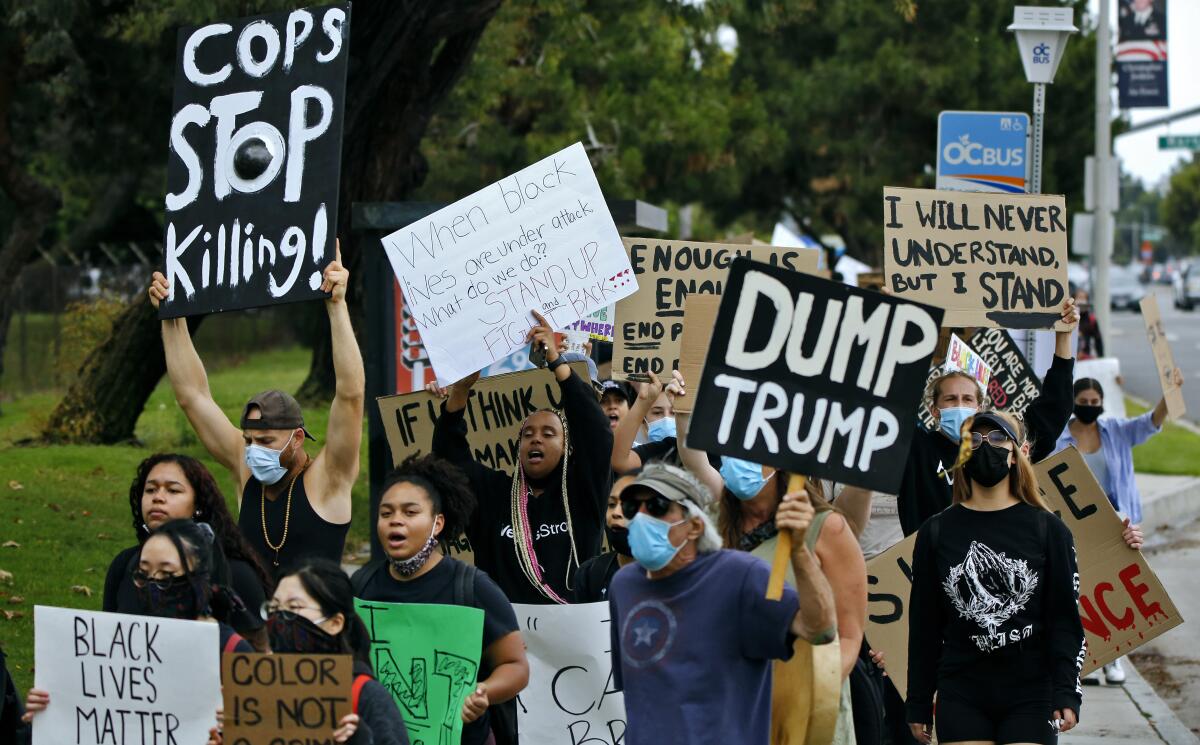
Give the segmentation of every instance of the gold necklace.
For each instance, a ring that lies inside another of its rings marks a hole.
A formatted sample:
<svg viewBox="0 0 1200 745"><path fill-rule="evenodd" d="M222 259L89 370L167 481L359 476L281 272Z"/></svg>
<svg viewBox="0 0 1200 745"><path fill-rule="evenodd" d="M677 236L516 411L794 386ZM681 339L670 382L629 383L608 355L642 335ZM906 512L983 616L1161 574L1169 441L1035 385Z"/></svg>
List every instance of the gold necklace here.
<svg viewBox="0 0 1200 745"><path fill-rule="evenodd" d="M279 567L279 553L286 542L290 518L290 508L294 486L297 480L302 476L310 461L307 460L299 473L292 479L288 489L285 507L285 518L282 537L277 547L270 540L267 528L265 506L266 502L265 491L265 485L260 482L260 503L261 521L264 540L268 548L275 552L274 566Z"/></svg>

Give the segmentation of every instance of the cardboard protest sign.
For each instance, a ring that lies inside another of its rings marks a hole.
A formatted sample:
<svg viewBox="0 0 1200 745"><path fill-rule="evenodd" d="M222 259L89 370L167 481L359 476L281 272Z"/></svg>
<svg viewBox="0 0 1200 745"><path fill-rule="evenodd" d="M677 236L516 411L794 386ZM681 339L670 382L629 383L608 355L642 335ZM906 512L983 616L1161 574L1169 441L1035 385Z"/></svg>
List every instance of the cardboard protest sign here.
<svg viewBox="0 0 1200 745"><path fill-rule="evenodd" d="M884 187L884 274L894 296L927 303L946 309L944 323L949 326L1068 330L1061 320L1061 306L1067 296L1067 239L1065 198L1061 196L982 193Z"/></svg>
<svg viewBox="0 0 1200 745"><path fill-rule="evenodd" d="M891 493L897 491L912 437L911 406L919 398L939 332L942 310L740 258L732 264L709 348L688 434L689 447L773 466L792 472Z"/></svg>
<svg viewBox="0 0 1200 745"><path fill-rule="evenodd" d="M612 657L610 652L609 603L600 602L574 605L513 605L527 649L530 671L529 686L521 692L518 701L518 729L523 741L548 745L572 745L589 742L623 743L626 725L623 693L612 689Z"/></svg>
<svg viewBox="0 0 1200 745"><path fill-rule="evenodd" d="M1167 407L1168 417L1173 420L1182 417L1186 412L1186 403L1180 387L1175 383L1174 372L1176 367L1173 354L1164 329L1156 295L1149 293L1139 303L1153 353L1158 375Z"/></svg>
<svg viewBox="0 0 1200 745"><path fill-rule="evenodd" d="M624 244L640 290L617 303L617 326L613 354L613 373L615 377L626 377L632 373L654 372L658 376L669 375L679 364L685 298L693 294L720 295L729 266L735 258L744 257L808 273L817 273L821 252L816 249L792 248L764 245L729 243L700 243L685 241L664 241L642 238L623 238Z"/></svg>
<svg viewBox="0 0 1200 745"><path fill-rule="evenodd" d="M914 533L867 562L868 602L865 634L871 649L883 652L888 675L902 697L906 699L908 650L908 610L912 581L912 556L916 539Z"/></svg>
<svg viewBox="0 0 1200 745"><path fill-rule="evenodd" d="M968 344L990 368L992 375L987 387L987 393L993 407L1021 417L1030 404L1040 395L1041 383L1008 333L1004 329L989 328L976 331L968 340Z"/></svg>
<svg viewBox="0 0 1200 745"><path fill-rule="evenodd" d="M327 297L320 290L323 269L335 256L343 114L348 57L350 4L342 3L179 29L165 201L165 274L170 286L169 298L159 306L161 319Z"/></svg>
<svg viewBox="0 0 1200 745"><path fill-rule="evenodd" d="M698 386L701 379L705 359L720 305L720 296L712 295L694 294L685 299L684 327L680 340L680 358L678 368L687 386L692 387ZM691 396L684 396L675 399L673 406L675 413L691 413L695 399Z"/></svg>
<svg viewBox="0 0 1200 745"><path fill-rule="evenodd" d="M462 731L462 705L475 688L481 656L484 612L478 608L450 605L385 603L356 599L355 607L368 629L371 642L371 656L376 679L390 691L405 721L410 740L415 743L460 743Z"/></svg>
<svg viewBox="0 0 1200 745"><path fill-rule="evenodd" d="M1075 540L1080 581L1079 608L1087 643L1084 675L1122 656L1182 623L1183 619L1141 552L1129 548L1122 539L1123 524L1077 450L1071 447L1035 465L1040 491L1049 505L1070 528Z"/></svg>
<svg viewBox="0 0 1200 745"><path fill-rule="evenodd" d="M857 284L860 288L881 291L885 284L885 278L883 272L864 272L857 275Z"/></svg>
<svg viewBox="0 0 1200 745"><path fill-rule="evenodd" d="M526 333L535 323L529 311L538 310L557 330L630 294L638 287L583 145L577 143L381 239L439 382L446 386L524 347Z"/></svg>
<svg viewBox="0 0 1200 745"><path fill-rule="evenodd" d="M339 726L340 719L351 712L352 658L347 655L258 654L230 653L222 656L221 667L224 702L224 739L232 745L274 745L280 742L309 742L309 738L329 737Z"/></svg>
<svg viewBox="0 0 1200 745"><path fill-rule="evenodd" d="M53 703L33 720L33 745L119 745L123 743L204 742L222 704L219 671L219 628L211 623L41 606L35 606L35 687L52 692Z"/></svg>

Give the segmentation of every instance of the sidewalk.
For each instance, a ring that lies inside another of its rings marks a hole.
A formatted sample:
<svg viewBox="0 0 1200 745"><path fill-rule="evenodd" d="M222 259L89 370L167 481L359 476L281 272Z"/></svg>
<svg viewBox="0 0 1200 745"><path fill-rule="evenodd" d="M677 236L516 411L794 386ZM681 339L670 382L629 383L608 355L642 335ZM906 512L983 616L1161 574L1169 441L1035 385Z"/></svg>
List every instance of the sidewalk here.
<svg viewBox="0 0 1200 745"><path fill-rule="evenodd" d="M1082 722L1076 729L1058 738L1061 745L1112 745L1116 743L1128 743L1132 745L1197 745L1200 741L1175 715L1157 695L1127 659L1123 663L1128 678L1123 686L1084 686Z"/></svg>
<svg viewBox="0 0 1200 745"><path fill-rule="evenodd" d="M1136 473L1135 480L1142 499L1143 518L1142 523L1147 533L1160 527L1186 523L1200 515L1200 478L1185 476L1167 476Z"/></svg>

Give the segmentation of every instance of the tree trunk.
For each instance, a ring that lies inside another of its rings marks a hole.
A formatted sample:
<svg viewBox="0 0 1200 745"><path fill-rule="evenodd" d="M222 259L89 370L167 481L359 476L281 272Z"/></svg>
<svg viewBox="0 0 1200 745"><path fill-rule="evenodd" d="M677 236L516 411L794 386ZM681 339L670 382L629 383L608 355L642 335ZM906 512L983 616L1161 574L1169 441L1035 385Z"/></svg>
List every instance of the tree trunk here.
<svg viewBox="0 0 1200 745"><path fill-rule="evenodd" d="M344 130L339 219L342 235L348 236L352 202L398 200L424 180L428 166L417 149L434 110L464 71L484 29L499 7L501 0L458 0L430 3L417 0L356 0L351 21L350 68ZM43 435L49 440L108 443L129 440L145 402L165 371L158 322L144 293L118 317L108 340L87 356L76 382L53 413ZM308 377L298 393L307 401L330 399L334 386L327 324L321 324ZM359 264L357 247L345 239L342 243L343 260L355 278ZM353 321L361 328L362 304L355 282L347 292Z"/></svg>

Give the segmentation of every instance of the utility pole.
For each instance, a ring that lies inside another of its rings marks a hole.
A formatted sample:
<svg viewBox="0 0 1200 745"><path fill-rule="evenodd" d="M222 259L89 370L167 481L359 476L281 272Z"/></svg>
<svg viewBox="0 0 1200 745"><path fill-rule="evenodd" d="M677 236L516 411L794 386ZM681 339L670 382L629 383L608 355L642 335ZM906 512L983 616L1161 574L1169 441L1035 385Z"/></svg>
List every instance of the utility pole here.
<svg viewBox="0 0 1200 745"><path fill-rule="evenodd" d="M1091 296L1093 309L1096 315L1104 348L1110 350L1110 312L1109 271L1113 241L1111 216L1116 195L1110 193L1109 174L1112 166L1111 107L1111 59L1110 0L1101 0L1098 4L1098 22L1096 36L1095 129L1095 166L1093 175L1096 212L1093 227L1094 276Z"/></svg>

